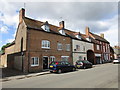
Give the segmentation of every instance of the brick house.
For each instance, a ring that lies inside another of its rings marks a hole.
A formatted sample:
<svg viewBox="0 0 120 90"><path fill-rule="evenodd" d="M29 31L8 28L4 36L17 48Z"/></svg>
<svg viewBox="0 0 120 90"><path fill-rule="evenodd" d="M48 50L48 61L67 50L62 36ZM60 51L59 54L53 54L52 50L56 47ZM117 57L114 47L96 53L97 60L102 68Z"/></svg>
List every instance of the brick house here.
<svg viewBox="0 0 120 90"><path fill-rule="evenodd" d="M86 27L86 34L82 34L82 33L69 30L65 28L65 24L62 20L59 24L59 26L51 25L48 21L44 22L43 22L26 17L25 16L25 9L22 8L19 13L19 23L16 34L15 39L6 49L5 47L5 54L1 56L1 60L3 65L8 67L9 68L13 68L19 70L23 72L36 72L41 71L45 69L48 69L49 65L50 62L56 60L61 60L68 61L72 64L75 63L76 60L80 59L84 60L88 60L94 64L99 63L101 63L105 56L106 56L106 59L109 59L109 42L103 38L90 32L88 27L87 29Z"/></svg>
<svg viewBox="0 0 120 90"><path fill-rule="evenodd" d="M65 33L64 26L64 21L60 22L60 26L58 27L50 24L46 21L47 22L43 22L28 18L29 17L25 17L25 9L21 9L19 13L19 24L17 30L15 39L14 43L9 46L5 49L4 59L6 60L8 69L9 68L14 68L21 71L26 72L36 72L40 71L44 69L48 69L50 60L51 61L58 60L65 60L71 62L69 63L73 63L72 60L72 51L71 53L72 48L71 43L72 45L71 38Z"/></svg>
<svg viewBox="0 0 120 90"><path fill-rule="evenodd" d="M94 43L94 51L92 51L88 52L90 57L87 58L91 58L90 61L95 64L99 64L105 61L106 61L110 60L110 43L104 38L104 34L101 34L100 36L96 34L92 34L94 33L90 32L89 27L86 27L86 36L85 37L89 39L90 40L92 40L90 41Z"/></svg>

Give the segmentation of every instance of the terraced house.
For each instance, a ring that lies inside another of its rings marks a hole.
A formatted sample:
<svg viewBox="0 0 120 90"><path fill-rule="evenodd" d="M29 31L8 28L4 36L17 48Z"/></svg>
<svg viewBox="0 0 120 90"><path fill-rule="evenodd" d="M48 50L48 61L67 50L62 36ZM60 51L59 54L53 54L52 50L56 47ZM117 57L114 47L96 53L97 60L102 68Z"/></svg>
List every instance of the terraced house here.
<svg viewBox="0 0 120 90"><path fill-rule="evenodd" d="M59 26L56 26L51 24L50 25L48 21L44 22L43 22L26 17L25 16L25 9L22 8L19 13L19 23L16 34L15 39L6 49L5 47L5 54L1 56L2 61L3 65L7 66L9 68L13 68L19 70L23 72L36 72L40 71L44 69L48 69L49 67L49 63L52 61L59 60L68 61L72 64L73 64L78 60L88 60L94 64L96 64L97 61L99 64L102 59L103 61L103 57L108 60L109 58L109 42L102 37L99 36L91 33L89 30L89 28L86 28L86 34L82 34L82 33L69 30L65 28L65 22L63 21L62 20L59 24Z"/></svg>
<svg viewBox="0 0 120 90"><path fill-rule="evenodd" d="M104 34L100 34L100 36L92 33L92 31L91 33L89 27L87 27L86 30L86 36L85 37L93 43L94 43L94 52L90 51L92 52L89 52L89 56L87 57L91 60L88 61L90 61L94 64L98 64L102 63L106 61L109 61L110 59L110 43L104 38Z"/></svg>

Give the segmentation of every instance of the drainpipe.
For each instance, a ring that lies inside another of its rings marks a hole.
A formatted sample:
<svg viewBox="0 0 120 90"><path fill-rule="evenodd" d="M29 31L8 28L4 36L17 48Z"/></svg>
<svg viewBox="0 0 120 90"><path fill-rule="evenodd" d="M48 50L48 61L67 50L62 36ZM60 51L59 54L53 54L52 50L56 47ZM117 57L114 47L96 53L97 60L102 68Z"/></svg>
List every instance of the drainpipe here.
<svg viewBox="0 0 120 90"><path fill-rule="evenodd" d="M30 35L28 27L27 29L27 46L28 58L28 74L30 72L29 67L30 69L30 59L29 61L30 57L30 41L29 37Z"/></svg>
<svg viewBox="0 0 120 90"><path fill-rule="evenodd" d="M72 38L70 38L71 40L71 52L72 56L71 54L72 58L72 64L74 64L73 61L73 50L72 52L73 48Z"/></svg>

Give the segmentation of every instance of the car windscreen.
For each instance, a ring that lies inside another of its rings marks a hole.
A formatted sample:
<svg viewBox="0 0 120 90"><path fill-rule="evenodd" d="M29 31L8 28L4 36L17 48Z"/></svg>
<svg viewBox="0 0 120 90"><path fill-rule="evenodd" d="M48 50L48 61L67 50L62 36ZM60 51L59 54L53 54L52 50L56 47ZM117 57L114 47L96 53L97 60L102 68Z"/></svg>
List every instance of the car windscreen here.
<svg viewBox="0 0 120 90"><path fill-rule="evenodd" d="M50 65L60 65L62 63L60 62L51 62Z"/></svg>
<svg viewBox="0 0 120 90"><path fill-rule="evenodd" d="M85 63L91 63L89 61L85 60L82 61Z"/></svg>

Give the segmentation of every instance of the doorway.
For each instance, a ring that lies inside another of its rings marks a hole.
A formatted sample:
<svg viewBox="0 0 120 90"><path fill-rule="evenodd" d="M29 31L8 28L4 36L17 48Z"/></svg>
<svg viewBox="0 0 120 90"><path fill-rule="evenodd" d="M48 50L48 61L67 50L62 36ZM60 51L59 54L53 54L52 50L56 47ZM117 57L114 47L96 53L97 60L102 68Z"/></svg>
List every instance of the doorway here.
<svg viewBox="0 0 120 90"><path fill-rule="evenodd" d="M43 56L43 69L48 69L49 66L48 61L48 57L47 56Z"/></svg>
<svg viewBox="0 0 120 90"><path fill-rule="evenodd" d="M93 64L95 64L95 56L93 51L92 50L88 50L87 53L87 60L91 62Z"/></svg>

